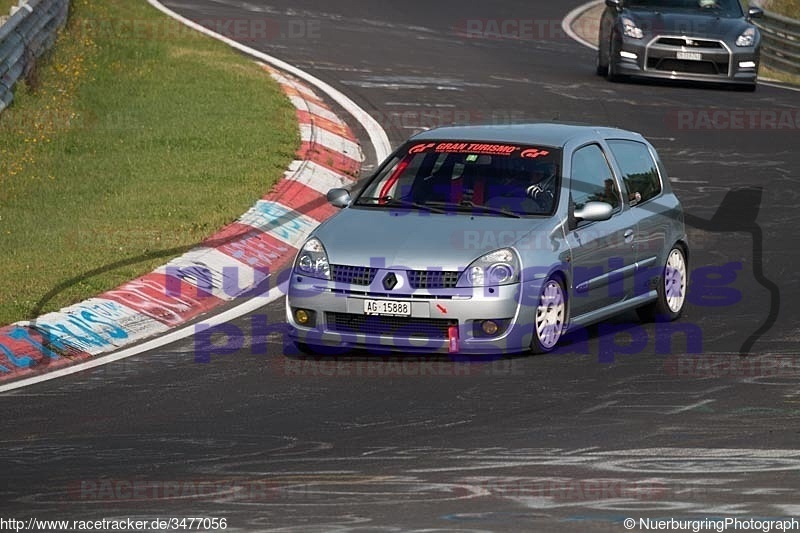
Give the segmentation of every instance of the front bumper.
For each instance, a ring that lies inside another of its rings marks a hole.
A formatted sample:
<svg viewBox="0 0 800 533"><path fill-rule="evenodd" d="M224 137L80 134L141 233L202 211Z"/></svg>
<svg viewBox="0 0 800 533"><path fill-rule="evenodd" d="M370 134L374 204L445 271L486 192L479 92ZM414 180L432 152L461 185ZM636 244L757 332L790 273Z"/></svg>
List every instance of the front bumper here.
<svg viewBox="0 0 800 533"><path fill-rule="evenodd" d="M340 350L344 348L364 348L368 350L418 353L502 354L526 351L531 345L534 306L521 305L521 284L516 284L487 288L414 290L402 294L369 292L368 287L355 286L292 274L290 279L286 302L288 335L291 340L316 347L323 355L326 347ZM364 314L364 299L410 302L411 317L387 317ZM311 311L314 319L313 327L300 325L295 318L296 309ZM486 320L496 321L501 327L495 335L487 336L481 330L481 323ZM381 278L391 270L384 270L377 275ZM392 271L399 277L406 275L401 271ZM457 330L457 339L454 344L452 337Z"/></svg>
<svg viewBox="0 0 800 533"><path fill-rule="evenodd" d="M639 40L624 38L618 51L610 60L616 73L620 75L634 77L705 82L727 84L754 84L757 79L760 58L759 47L734 47L721 40L660 35L649 40L645 39ZM692 46L680 45L681 42L691 42Z"/></svg>

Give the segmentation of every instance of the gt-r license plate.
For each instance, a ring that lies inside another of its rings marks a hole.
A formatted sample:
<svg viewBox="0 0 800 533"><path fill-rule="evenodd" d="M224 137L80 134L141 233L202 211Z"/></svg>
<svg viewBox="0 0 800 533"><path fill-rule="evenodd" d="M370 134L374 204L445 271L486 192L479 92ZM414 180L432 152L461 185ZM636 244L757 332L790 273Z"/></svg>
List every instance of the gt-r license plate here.
<svg viewBox="0 0 800 533"><path fill-rule="evenodd" d="M700 61L702 60L702 54L697 52L687 52L679 51L675 54L677 55L677 59L681 60Z"/></svg>
<svg viewBox="0 0 800 533"><path fill-rule="evenodd" d="M363 300L364 314L371 315L400 316L411 316L411 303L407 302L387 300Z"/></svg>

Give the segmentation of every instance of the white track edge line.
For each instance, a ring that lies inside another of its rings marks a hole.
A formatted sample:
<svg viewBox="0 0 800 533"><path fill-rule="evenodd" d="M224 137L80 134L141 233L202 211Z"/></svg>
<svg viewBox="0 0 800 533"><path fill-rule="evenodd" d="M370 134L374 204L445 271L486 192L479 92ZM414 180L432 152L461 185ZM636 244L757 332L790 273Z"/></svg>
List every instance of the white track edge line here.
<svg viewBox="0 0 800 533"><path fill-rule="evenodd" d="M0 393L3 393L100 366L146 352L193 335L199 325L213 326L238 318L278 299L284 294L278 288L270 290L266 297L257 297L226 311L191 326L188 326L130 348L124 349L105 356L95 357L88 361L40 375L22 379L0 386ZM200 32L224 42L230 46L305 80L318 88L330 97L355 118L367 131L379 163L391 153L391 146L385 132L375 119L344 94L317 78L283 61L240 44L201 26L170 10L155 0L147 0L151 5L168 16Z"/></svg>
<svg viewBox="0 0 800 533"><path fill-rule="evenodd" d="M598 50L598 47L592 43L582 38L573 31L571 26L576 19L586 11L604 3L604 0L593 0L593 1L580 5L569 12L562 21L562 30L572 39L585 46L594 50Z"/></svg>
<svg viewBox="0 0 800 533"><path fill-rule="evenodd" d="M773 82L758 80L758 84L781 89L793 91L800 92L800 88L781 84Z"/></svg>
<svg viewBox="0 0 800 533"><path fill-rule="evenodd" d="M138 345L118 351L108 355L95 357L87 361L51 372L16 381L0 386L0 393L32 385L100 366L146 352L185 338L194 334L198 326L212 327L238 318L280 298L283 294L283 289L278 286L269 291L266 295L255 297L242 304L217 315L212 316L198 323L184 327Z"/></svg>

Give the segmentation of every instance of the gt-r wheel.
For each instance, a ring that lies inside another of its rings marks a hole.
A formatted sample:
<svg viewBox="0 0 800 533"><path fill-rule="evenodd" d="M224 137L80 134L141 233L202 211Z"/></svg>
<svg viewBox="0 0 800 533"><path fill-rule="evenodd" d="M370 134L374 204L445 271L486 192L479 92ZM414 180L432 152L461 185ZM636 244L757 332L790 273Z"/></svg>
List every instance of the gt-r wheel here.
<svg viewBox="0 0 800 533"><path fill-rule="evenodd" d="M608 66L606 70L606 75L608 80L612 82L618 82L623 80L623 76L618 73L615 64L615 58L619 55L619 51L615 49L614 40L612 36L609 46L609 51Z"/></svg>
<svg viewBox="0 0 800 533"><path fill-rule="evenodd" d="M596 75L604 77L608 75L608 70L609 66L607 61L603 64L603 55L602 48L599 46L598 50L596 70Z"/></svg>
<svg viewBox="0 0 800 533"><path fill-rule="evenodd" d="M657 299L652 303L638 309L637 311L641 319L646 321L665 320L671 321L676 319L682 314L686 299L686 293L688 285L688 269L685 254L682 248L676 245L669 252L663 274L657 286Z"/></svg>
<svg viewBox="0 0 800 533"><path fill-rule="evenodd" d="M566 321L567 308L564 288L560 281L554 278L549 278L542 288L539 298L534 319L534 328L531 349L532 353L547 353L554 349L561 337Z"/></svg>

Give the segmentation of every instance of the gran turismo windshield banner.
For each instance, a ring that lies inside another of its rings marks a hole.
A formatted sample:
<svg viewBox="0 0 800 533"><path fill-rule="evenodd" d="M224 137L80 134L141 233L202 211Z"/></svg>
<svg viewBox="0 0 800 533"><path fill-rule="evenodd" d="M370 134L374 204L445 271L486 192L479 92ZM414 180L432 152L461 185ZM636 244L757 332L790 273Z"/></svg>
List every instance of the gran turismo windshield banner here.
<svg viewBox="0 0 800 533"><path fill-rule="evenodd" d="M444 140L410 143L396 153L368 184L357 200L355 205L392 207L430 212L465 212L489 215L515 217L530 215L550 215L554 209L560 183L561 167L561 150L557 148L506 143Z"/></svg>

